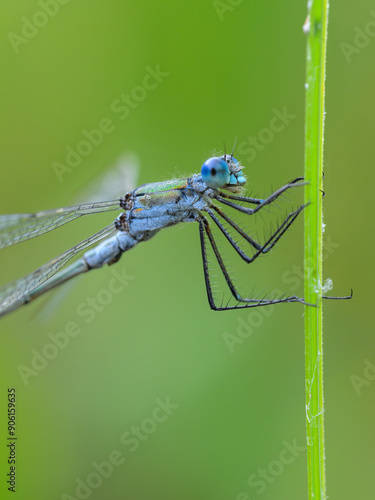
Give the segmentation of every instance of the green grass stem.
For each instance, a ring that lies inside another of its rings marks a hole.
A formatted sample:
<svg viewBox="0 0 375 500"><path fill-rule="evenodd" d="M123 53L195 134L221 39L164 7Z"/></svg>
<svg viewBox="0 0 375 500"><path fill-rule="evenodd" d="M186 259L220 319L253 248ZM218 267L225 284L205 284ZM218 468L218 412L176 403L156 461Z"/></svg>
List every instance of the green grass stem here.
<svg viewBox="0 0 375 500"><path fill-rule="evenodd" d="M322 210L323 164L324 108L325 82L325 70L328 12L328 0L308 0L308 19L305 25L307 36L306 98L305 107L305 178L308 183L305 188L305 203L311 203L305 210L305 251L304 255L305 273L304 297L307 303L316 304L316 307L305 306L305 376L308 488L308 500L323 500L327 498L326 488L324 426L323 371L322 306Z"/></svg>

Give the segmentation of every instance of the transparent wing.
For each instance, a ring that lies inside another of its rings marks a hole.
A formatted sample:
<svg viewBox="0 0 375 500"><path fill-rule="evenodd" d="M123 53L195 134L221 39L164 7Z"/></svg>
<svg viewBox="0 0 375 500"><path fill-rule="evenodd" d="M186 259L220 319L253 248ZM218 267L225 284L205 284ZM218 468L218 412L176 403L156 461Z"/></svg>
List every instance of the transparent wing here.
<svg viewBox="0 0 375 500"><path fill-rule="evenodd" d="M85 182L84 186L75 193L73 203L86 202L94 202L98 200L107 200L122 196L126 193L135 189L138 184L140 168L138 156L131 152L124 152L117 160L101 173L96 175L91 181Z"/></svg>
<svg viewBox="0 0 375 500"><path fill-rule="evenodd" d="M15 305L23 303L26 296L50 278L56 273L73 257L79 252L96 243L108 236L115 231L113 223L100 231L74 246L62 254L28 275L3 286L0 289L0 316L13 309Z"/></svg>
<svg viewBox="0 0 375 500"><path fill-rule="evenodd" d="M80 204L68 207L44 211L33 214L22 214L0 215L0 248L4 248L29 239L36 237L53 230L75 219L85 215L115 210L120 210L119 200L112 200L100 202Z"/></svg>
<svg viewBox="0 0 375 500"><path fill-rule="evenodd" d="M73 204L85 202L85 203L94 202L98 200L109 200L115 197L119 198L126 193L135 189L138 184L140 168L138 158L134 153L127 151L120 155L102 174L96 175L91 181L85 182L84 186L75 193L72 202ZM66 298L78 284L80 280L71 280L63 286L46 297L42 305L40 305L38 314L36 308L33 310L37 317L38 321L45 323L55 314L57 309L60 308Z"/></svg>

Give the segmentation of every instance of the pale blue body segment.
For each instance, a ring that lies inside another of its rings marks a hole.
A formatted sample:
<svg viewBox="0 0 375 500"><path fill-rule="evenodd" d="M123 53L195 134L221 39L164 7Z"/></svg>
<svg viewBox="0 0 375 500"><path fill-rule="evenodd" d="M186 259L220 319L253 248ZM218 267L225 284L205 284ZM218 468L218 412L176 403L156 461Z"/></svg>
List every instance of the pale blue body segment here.
<svg viewBox="0 0 375 500"><path fill-rule="evenodd" d="M126 252L138 244L151 238L160 230L183 222L198 222L199 228L205 281L209 303L212 309L220 310L260 306L282 302L302 302L295 296L277 299L244 298L237 291L217 247L209 222L210 219L246 263L252 262L260 255L269 251L286 231L302 210L303 206L290 214L272 236L262 244L253 239L225 213L218 202L250 216L272 202L288 189L303 184L300 177L277 190L264 200L240 195L247 180L242 173L242 167L230 154L208 159L204 164L200 173L187 178L143 185L117 200L80 205L31 214L0 215L0 249L43 234L84 215L117 210L123 210L112 224L70 249L29 275L0 288L0 317L74 277L90 270L113 264ZM233 306L217 306L212 292L206 252L207 243L211 246L227 284L237 304ZM251 247L253 255L249 256L232 237L227 228L228 226ZM95 244L93 248L89 249L74 263L62 270L66 263L79 252ZM256 207L250 209L249 204Z"/></svg>

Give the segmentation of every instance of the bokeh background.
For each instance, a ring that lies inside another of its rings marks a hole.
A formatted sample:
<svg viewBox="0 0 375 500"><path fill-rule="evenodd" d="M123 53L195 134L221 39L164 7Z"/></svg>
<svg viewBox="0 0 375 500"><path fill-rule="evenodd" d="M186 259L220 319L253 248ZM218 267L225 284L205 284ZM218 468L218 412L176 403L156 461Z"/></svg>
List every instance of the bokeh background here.
<svg viewBox="0 0 375 500"><path fill-rule="evenodd" d="M169 228L123 257L116 266L87 274L67 287L0 320L1 400L1 498L6 498L6 388L17 388L17 497L24 499L196 499L237 500L306 498L303 306L291 303L270 310L216 313L209 310L204 287L197 226ZM302 32L307 2L230 2L72 1L68 2L24 0L1 5L1 185L0 208L2 213L30 212L77 203L88 186L96 185L126 155L127 182L152 182L197 172L214 150L231 149L237 136L236 156L245 165L251 192L262 195L303 173L305 39ZM369 498L374 490L374 446L375 347L373 321L373 230L375 31L375 13L371 0L355 3L331 2L329 31L325 157L325 277L333 278L335 295L355 292L352 302L325 302L324 321L327 481L330 498ZM41 238L1 251L1 283L23 276L111 221L112 215L75 222ZM239 270L247 289L271 290L275 287L301 293L303 228L301 219L268 257ZM66 147L77 148L86 131L96 130L105 118L112 130L74 167L58 176L52 165L66 164ZM148 68L162 72L154 90L141 90ZM69 327L74 334L65 347L53 350L47 346ZM276 111L290 115L279 132L267 133ZM122 94L136 96L127 112L118 108ZM106 297L106 303L95 310L87 301ZM235 271L239 265L237 255L227 250ZM113 278L120 293L107 293ZM117 181L114 196L128 190ZM249 137L257 139L258 150L250 150ZM53 359L39 358L47 351Z"/></svg>

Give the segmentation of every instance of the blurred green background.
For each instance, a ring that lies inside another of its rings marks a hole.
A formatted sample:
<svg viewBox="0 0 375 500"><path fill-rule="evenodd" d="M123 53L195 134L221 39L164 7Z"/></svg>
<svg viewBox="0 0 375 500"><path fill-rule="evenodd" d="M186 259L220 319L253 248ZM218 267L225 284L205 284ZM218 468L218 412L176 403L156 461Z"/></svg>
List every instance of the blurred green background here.
<svg viewBox="0 0 375 500"><path fill-rule="evenodd" d="M1 319L1 406L1 499L11 495L6 489L6 388L17 388L17 497L24 499L204 499L229 500L306 498L303 308L296 304L281 305L271 310L217 313L210 311L205 293L197 226L169 228L124 256L117 265L84 275L71 286ZM124 153L134 152L139 162L138 184L199 172L202 162L225 141L229 150L237 136L236 156L245 165L251 191L262 196L303 172L305 38L302 32L307 2L229 2L74 1L66 2L24 0L1 5L1 213L31 212L76 203L81 192L108 171ZM374 429L375 359L372 304L374 139L375 14L371 0L355 3L331 2L328 51L324 210L326 249L324 275L333 279L335 295L355 293L353 301L324 303L327 483L330 498L369 498L374 490ZM112 215L91 220L81 220L41 238L1 251L1 283L23 276L112 220ZM301 293L303 228L301 219L267 258L246 268L242 277L251 289L270 291L275 286ZM78 165L58 178L52 164L65 163L67 145L74 149L84 138L82 131L97 129L103 119L111 120L111 131ZM78 314L91 298L106 297L115 269L126 280L102 307L88 316ZM266 135L277 109L292 115L281 131ZM154 90L141 90L148 67L163 72ZM75 333L64 348L53 349L46 346L68 327ZM117 111L122 94L135 96L128 111ZM249 148L249 137L257 138L258 152ZM35 355L45 352L53 359L36 361ZM239 258L228 250L234 269Z"/></svg>

